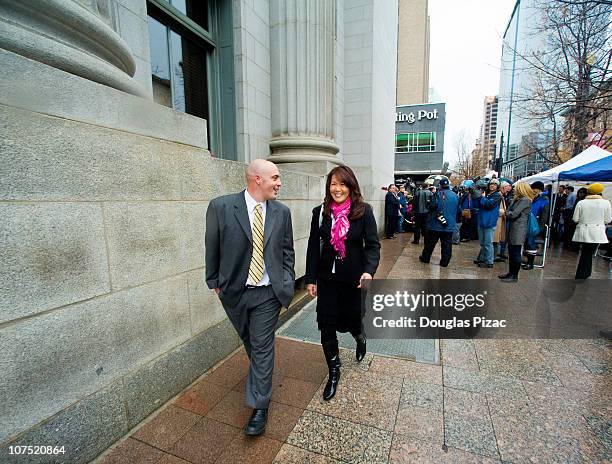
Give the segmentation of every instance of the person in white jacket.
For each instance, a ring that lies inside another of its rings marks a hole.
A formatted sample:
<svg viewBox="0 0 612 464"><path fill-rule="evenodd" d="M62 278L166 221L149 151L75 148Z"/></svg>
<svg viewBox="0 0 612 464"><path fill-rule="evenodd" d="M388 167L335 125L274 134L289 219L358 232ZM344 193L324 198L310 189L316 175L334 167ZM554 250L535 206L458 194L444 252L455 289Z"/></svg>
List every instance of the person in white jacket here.
<svg viewBox="0 0 612 464"><path fill-rule="evenodd" d="M573 242L579 242L582 244L580 257L576 272L575 279L586 279L591 276L592 268L592 257L599 243L609 243L605 232L607 224L612 221L611 202L601 197L605 187L599 183L594 183L588 187L588 196L582 201L578 203L574 211L573 220L577 224L575 232L573 236Z"/></svg>

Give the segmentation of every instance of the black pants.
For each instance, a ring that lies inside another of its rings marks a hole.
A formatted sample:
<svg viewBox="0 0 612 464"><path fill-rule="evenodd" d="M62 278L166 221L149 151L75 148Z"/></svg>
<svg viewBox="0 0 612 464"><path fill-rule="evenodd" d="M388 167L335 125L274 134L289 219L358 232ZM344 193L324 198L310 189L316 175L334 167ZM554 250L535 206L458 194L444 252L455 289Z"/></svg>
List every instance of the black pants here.
<svg viewBox="0 0 612 464"><path fill-rule="evenodd" d="M598 243L581 243L582 247L576 272L575 279L586 279L591 276L592 268L592 257L597 247Z"/></svg>
<svg viewBox="0 0 612 464"><path fill-rule="evenodd" d="M337 333L334 327L329 326L321 329L321 345L329 344L333 344L338 345ZM361 334L361 331L351 330L350 332L353 337L356 337Z"/></svg>
<svg viewBox="0 0 612 464"><path fill-rule="evenodd" d="M472 231L474 226L473 221L473 216L472 216L468 219L464 218L463 221L462 225L460 229L460 238L463 240L472 240L474 236L473 235Z"/></svg>
<svg viewBox="0 0 612 464"><path fill-rule="evenodd" d="M509 268L509 273L517 277L521 267L522 257L521 253L522 245L515 245L509 244L508 247L509 262L508 260Z"/></svg>
<svg viewBox="0 0 612 464"><path fill-rule="evenodd" d="M441 243L441 256L440 265L444 267L448 266L452 256L452 231L446 232L442 232L434 230L428 230L425 236L425 245L421 256L423 261L429 262L432 254L439 239Z"/></svg>
<svg viewBox="0 0 612 464"><path fill-rule="evenodd" d="M395 233L397 229L399 218L399 216L395 215L391 216L387 215L389 216L386 216L386 230L385 234L387 238L391 238Z"/></svg>
<svg viewBox="0 0 612 464"><path fill-rule="evenodd" d="M421 234L425 240L427 230L426 227L428 217L428 213L416 213L414 217L415 219L415 226L413 240L414 243L418 243L420 240Z"/></svg>

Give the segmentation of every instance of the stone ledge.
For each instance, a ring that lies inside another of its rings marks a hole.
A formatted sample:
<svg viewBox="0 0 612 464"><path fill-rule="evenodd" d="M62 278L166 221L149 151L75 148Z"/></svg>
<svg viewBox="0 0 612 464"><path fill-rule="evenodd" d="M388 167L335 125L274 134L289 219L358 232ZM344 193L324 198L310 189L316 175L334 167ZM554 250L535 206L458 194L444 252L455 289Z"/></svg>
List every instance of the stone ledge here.
<svg viewBox="0 0 612 464"><path fill-rule="evenodd" d="M208 146L205 120L184 113L178 112L149 100L132 95L101 84L90 81L8 51L0 49L0 103L19 108L72 120L147 136L206 149ZM92 102L103 102L103 104L92 104Z"/></svg>

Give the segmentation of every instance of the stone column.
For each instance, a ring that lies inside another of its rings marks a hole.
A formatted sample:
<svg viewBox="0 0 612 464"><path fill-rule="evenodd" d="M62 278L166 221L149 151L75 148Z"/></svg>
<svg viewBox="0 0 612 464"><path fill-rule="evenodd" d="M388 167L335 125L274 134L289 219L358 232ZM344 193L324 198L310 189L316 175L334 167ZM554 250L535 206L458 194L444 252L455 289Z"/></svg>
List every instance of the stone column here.
<svg viewBox="0 0 612 464"><path fill-rule="evenodd" d="M135 61L127 45L109 24L111 19L104 14L109 3L102 0L1 0L0 4L0 48L79 76L117 89L134 95L150 98L147 93L133 78L135 71Z"/></svg>
<svg viewBox="0 0 612 464"><path fill-rule="evenodd" d="M268 160L278 163L291 163L292 168L323 174L330 166L342 163L337 155L339 148L335 142L334 99L334 61L336 0L271 0L271 71L272 137L270 141L271 155Z"/></svg>

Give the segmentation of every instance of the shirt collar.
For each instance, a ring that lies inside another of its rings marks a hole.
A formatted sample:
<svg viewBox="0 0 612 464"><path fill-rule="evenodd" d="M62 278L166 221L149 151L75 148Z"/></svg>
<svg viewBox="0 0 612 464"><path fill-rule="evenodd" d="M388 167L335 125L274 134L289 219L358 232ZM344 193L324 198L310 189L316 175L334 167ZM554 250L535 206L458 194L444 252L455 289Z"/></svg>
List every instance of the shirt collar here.
<svg viewBox="0 0 612 464"><path fill-rule="evenodd" d="M247 207L247 211L251 212L252 211L253 211L255 207L258 203L262 205L262 210L265 211L266 207L266 201L261 202L257 202L250 194L246 188L245 190L245 199Z"/></svg>

